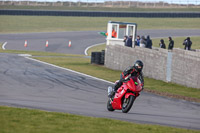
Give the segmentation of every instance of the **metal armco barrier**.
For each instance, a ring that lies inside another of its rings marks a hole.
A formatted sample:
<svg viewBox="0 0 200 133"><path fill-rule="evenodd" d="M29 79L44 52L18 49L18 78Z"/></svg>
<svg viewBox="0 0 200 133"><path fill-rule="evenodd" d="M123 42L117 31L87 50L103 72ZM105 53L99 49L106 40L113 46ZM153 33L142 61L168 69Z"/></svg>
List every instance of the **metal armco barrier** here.
<svg viewBox="0 0 200 133"><path fill-rule="evenodd" d="M200 12L113 12L95 11L50 11L32 10L0 10L0 15L20 15L37 16L77 16L94 17L138 17L155 18L199 18L200 16Z"/></svg>

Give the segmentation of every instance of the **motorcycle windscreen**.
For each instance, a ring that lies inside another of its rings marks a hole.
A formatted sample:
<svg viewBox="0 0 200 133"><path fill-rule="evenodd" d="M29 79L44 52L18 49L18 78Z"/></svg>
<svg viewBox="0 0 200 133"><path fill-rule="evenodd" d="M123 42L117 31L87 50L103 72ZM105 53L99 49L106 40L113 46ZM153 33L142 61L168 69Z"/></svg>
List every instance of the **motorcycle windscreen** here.
<svg viewBox="0 0 200 133"><path fill-rule="evenodd" d="M139 92L142 90L142 85L141 81L137 78L137 80L136 91Z"/></svg>
<svg viewBox="0 0 200 133"><path fill-rule="evenodd" d="M130 89L135 92L140 92L142 90L141 81L136 77L132 77L128 83L127 84Z"/></svg>

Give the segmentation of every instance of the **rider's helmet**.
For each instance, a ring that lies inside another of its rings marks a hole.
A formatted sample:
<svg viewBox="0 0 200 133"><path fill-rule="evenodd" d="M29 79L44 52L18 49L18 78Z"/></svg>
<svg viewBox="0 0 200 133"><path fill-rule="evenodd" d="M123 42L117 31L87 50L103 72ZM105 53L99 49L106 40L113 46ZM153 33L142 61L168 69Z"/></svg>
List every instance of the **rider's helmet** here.
<svg viewBox="0 0 200 133"><path fill-rule="evenodd" d="M141 60L137 60L134 64L134 67L136 71L141 72L143 68L143 62Z"/></svg>

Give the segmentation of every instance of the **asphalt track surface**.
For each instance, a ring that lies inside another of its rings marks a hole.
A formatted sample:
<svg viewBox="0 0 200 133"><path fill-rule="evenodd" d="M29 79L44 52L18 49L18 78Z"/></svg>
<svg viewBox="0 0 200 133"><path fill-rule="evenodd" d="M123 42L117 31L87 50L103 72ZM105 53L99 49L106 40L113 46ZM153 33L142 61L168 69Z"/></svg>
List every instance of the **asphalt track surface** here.
<svg viewBox="0 0 200 133"><path fill-rule="evenodd" d="M111 118L140 123L155 124L177 127L183 128L200 130L200 104L191 102L163 97L148 93L142 92L140 96L136 100L132 108L128 114L124 114L119 111L110 112L106 110L107 96L107 86L112 85L111 83L100 80L53 66L32 60L29 58L22 57L15 54L6 54L0 53L0 105L5 105L12 106L33 108L51 111L64 112L89 116ZM42 37L41 35L46 33L28 33L27 35L41 34L37 37ZM8 38L6 48L9 48L10 43ZM79 54L84 53L85 44ZM19 40L16 38L12 37L11 40ZM23 34L10 34L13 35L25 35ZM95 43L101 43L101 38L100 40ZM82 32L72 32L75 33L84 33ZM95 34L95 32L87 32L90 33ZM55 33L47 33L48 34L57 34ZM0 38L2 40L2 34Z"/></svg>
<svg viewBox="0 0 200 133"><path fill-rule="evenodd" d="M0 34L0 42L7 42L7 45L4 47L7 49L21 50L42 51L54 52L58 53L77 54L84 54L84 50L89 46L96 44L103 43L106 41L104 36L98 34L98 31L81 31L77 32L66 32L36 33L13 34ZM149 35L153 38L160 38L172 36L172 38L178 36L186 36L184 37L191 36L200 36L200 29L195 30L184 29L186 30L139 30L138 33L140 35ZM23 47L26 39L28 43L28 47ZM69 41L69 40L71 40L72 47L68 47ZM45 47L47 39L48 40L49 47ZM155 45L159 45L159 41L158 44L153 44ZM168 44L168 41L164 43Z"/></svg>

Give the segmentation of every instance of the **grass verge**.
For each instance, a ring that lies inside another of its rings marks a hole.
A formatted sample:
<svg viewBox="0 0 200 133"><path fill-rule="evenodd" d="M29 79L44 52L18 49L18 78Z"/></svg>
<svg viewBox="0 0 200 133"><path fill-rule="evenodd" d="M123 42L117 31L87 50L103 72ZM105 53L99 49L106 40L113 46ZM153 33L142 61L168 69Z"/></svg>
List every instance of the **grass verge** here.
<svg viewBox="0 0 200 133"><path fill-rule="evenodd" d="M155 125L140 124L136 124L122 121L103 118L88 117L75 115L64 113L49 112L30 109L18 108L14 108L2 106L0 106L0 132L3 133L61 133L65 132L74 133L81 133L79 132L93 133L112 132L119 133L127 132L144 133L181 133L185 132L190 133L196 133L200 131L195 130L191 130L175 128Z"/></svg>
<svg viewBox="0 0 200 133"><path fill-rule="evenodd" d="M101 44L101 45L90 47L92 48L89 48L87 52L90 57L91 55L91 53L95 51L96 52L102 52L100 51L105 50L106 44Z"/></svg>
<svg viewBox="0 0 200 133"><path fill-rule="evenodd" d="M15 50L3 50L2 48L2 44L0 44L0 53L5 53L20 54L29 54L35 56L46 56L50 57L51 56L56 57L54 56L63 57L82 57L85 55L81 55L67 54L58 53L46 52L33 51L29 51Z"/></svg>
<svg viewBox="0 0 200 133"><path fill-rule="evenodd" d="M7 16L1 15L0 18L0 33L9 33L30 32L48 32L69 31L88 31L93 30L104 31L106 30L108 21L112 20L112 21L133 22L138 24L138 29L181 29L184 27L187 29L199 29L200 27L199 28L200 19L198 18L125 18L103 17L69 17L47 16Z"/></svg>

